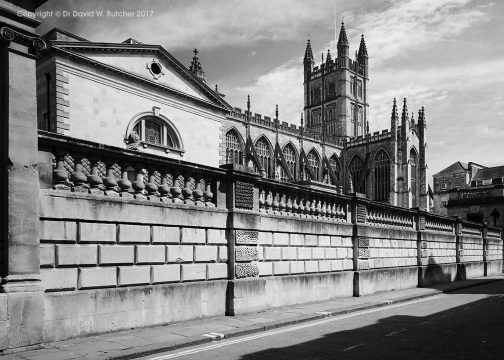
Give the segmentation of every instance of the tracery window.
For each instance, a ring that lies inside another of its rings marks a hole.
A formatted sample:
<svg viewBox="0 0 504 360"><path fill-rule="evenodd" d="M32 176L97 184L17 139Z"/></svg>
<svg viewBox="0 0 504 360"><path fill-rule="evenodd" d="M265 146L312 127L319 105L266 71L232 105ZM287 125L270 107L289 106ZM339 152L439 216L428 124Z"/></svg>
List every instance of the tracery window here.
<svg viewBox="0 0 504 360"><path fill-rule="evenodd" d="M296 179L296 169L297 167L296 154L295 150L291 144L287 144L283 149L283 155L287 166L293 178ZM283 183L289 180L287 174L283 168L281 168L281 172L280 179Z"/></svg>
<svg viewBox="0 0 504 360"><path fill-rule="evenodd" d="M361 193L366 194L366 180L365 177L359 187L359 182L365 170L363 161L360 156L354 156L349 166L349 170L351 175L354 191Z"/></svg>
<svg viewBox="0 0 504 360"><path fill-rule="evenodd" d="M259 158L259 161L262 167L265 171L268 178L274 178L274 171L272 161L272 156L270 148L265 138L261 137L255 144L257 154ZM256 169L256 172L259 172L258 169Z"/></svg>
<svg viewBox="0 0 504 360"><path fill-rule="evenodd" d="M384 201L389 199L390 193L390 160L388 155L381 149L375 157L374 168L374 196L375 200L380 201Z"/></svg>
<svg viewBox="0 0 504 360"><path fill-rule="evenodd" d="M311 180L319 181L320 164L320 160L319 157L313 148L307 155L308 163L314 174L315 178Z"/></svg>
<svg viewBox="0 0 504 360"><path fill-rule="evenodd" d="M231 130L226 133L226 163L243 164L243 151L242 144L238 135L234 129Z"/></svg>
<svg viewBox="0 0 504 360"><path fill-rule="evenodd" d="M340 175L341 167L338 159L336 154L334 154L330 157L329 162L330 167L338 181L340 181ZM329 180L332 185L336 185L332 179L333 178L329 177Z"/></svg>

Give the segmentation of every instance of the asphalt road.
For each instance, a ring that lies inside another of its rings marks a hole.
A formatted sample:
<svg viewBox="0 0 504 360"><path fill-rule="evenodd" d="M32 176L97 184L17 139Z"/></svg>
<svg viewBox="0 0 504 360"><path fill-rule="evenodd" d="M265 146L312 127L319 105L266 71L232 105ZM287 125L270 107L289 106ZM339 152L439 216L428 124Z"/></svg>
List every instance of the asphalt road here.
<svg viewBox="0 0 504 360"><path fill-rule="evenodd" d="M204 360L209 359L274 360L311 359L451 359L504 359L504 280L488 284L470 288L415 301L336 317L323 320L203 345L145 357L140 359L160 360L176 358L185 360L192 359Z"/></svg>

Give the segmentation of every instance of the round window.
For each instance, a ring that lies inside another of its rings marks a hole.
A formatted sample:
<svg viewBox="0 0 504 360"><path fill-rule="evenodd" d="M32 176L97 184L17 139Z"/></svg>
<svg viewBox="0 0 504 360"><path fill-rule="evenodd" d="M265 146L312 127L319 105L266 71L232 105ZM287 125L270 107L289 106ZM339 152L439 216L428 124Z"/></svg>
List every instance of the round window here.
<svg viewBox="0 0 504 360"><path fill-rule="evenodd" d="M163 75L162 66L159 62L154 59L149 63L147 63L147 68L153 77L153 78L157 80L159 78Z"/></svg>
<svg viewBox="0 0 504 360"><path fill-rule="evenodd" d="M153 62L150 67L151 72L155 75L157 75L161 74L161 68L160 64Z"/></svg>

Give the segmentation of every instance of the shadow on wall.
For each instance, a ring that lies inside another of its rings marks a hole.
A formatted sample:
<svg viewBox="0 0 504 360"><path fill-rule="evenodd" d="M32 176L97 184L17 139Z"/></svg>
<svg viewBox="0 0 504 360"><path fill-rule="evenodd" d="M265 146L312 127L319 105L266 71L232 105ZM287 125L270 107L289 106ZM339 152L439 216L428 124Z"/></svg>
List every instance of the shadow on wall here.
<svg viewBox="0 0 504 360"><path fill-rule="evenodd" d="M469 294L437 301L433 299L417 304L406 305L392 310L383 309L375 314L362 316L349 319L332 321L326 324L302 329L283 335L274 335L254 344L252 350L263 346L269 348L240 356L241 360L343 359L409 359L501 359L504 346L502 342L502 331L504 320L503 316L494 316L504 312L504 282L500 281L496 284L469 288L457 293ZM433 264L429 269L439 276L440 267ZM380 317L387 311L397 314L389 317ZM483 298L481 294L489 295Z"/></svg>
<svg viewBox="0 0 504 360"><path fill-rule="evenodd" d="M456 280L457 276L457 264L438 264L433 257L429 256L427 266L423 266L419 268L419 287L427 287L432 286L437 284L441 284L451 282Z"/></svg>

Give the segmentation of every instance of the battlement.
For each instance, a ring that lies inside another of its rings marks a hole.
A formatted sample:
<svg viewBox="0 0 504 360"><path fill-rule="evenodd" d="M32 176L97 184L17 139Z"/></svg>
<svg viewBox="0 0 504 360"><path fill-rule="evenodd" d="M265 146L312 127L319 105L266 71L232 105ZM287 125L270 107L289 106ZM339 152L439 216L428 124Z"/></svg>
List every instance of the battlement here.
<svg viewBox="0 0 504 360"><path fill-rule="evenodd" d="M362 76L366 76L364 67L356 61L348 58L337 58L329 62L325 62L319 65L314 67L310 75L311 80L319 77L323 74L327 74L332 72L341 68L345 68L357 74Z"/></svg>
<svg viewBox="0 0 504 360"><path fill-rule="evenodd" d="M322 140L322 135L315 131L283 121L278 123L278 128L279 132L291 134L297 137L304 136L302 137L321 142ZM276 120L258 113L250 114L250 122L262 126L269 128L273 131L276 131ZM235 107L233 111L229 112L228 117L235 120L247 121L248 111ZM326 143L339 147L343 147L345 139L334 137L329 139L326 138Z"/></svg>
<svg viewBox="0 0 504 360"><path fill-rule="evenodd" d="M391 134L390 130L387 129L380 132L379 131L375 132L371 135L371 134L367 137L368 136L363 136L361 135L354 139L351 139L347 140L347 146L348 148L356 146L364 145L368 142L370 143L377 142L385 140L390 139L392 134Z"/></svg>

